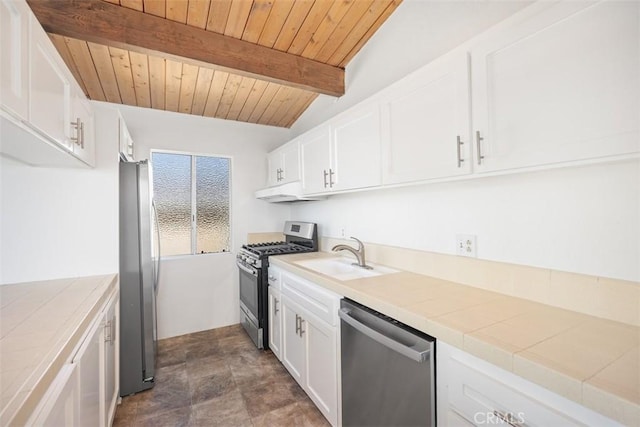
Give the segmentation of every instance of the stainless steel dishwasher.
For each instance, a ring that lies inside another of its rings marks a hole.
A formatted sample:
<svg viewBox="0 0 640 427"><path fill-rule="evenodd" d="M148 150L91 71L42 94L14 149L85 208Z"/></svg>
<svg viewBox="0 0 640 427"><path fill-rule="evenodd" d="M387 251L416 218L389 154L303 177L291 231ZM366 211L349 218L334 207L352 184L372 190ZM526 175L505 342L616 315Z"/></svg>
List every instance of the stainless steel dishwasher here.
<svg viewBox="0 0 640 427"><path fill-rule="evenodd" d="M435 378L434 357L435 339L371 309L347 299L342 299L339 314L341 320L342 426L435 426Z"/></svg>

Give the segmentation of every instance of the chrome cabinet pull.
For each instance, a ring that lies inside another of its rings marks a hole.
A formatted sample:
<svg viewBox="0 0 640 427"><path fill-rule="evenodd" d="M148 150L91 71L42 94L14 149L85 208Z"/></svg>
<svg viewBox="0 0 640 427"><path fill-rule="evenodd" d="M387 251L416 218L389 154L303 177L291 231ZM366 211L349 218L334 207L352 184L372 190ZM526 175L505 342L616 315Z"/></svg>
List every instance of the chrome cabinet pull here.
<svg viewBox="0 0 640 427"><path fill-rule="evenodd" d="M514 417L512 413L503 413L497 410L493 410L493 414L503 422L513 427L526 427L526 425L523 420L519 420L515 417Z"/></svg>
<svg viewBox="0 0 640 427"><path fill-rule="evenodd" d="M106 343L112 342L113 338L112 321L110 320L105 323L104 328L104 342L108 342Z"/></svg>
<svg viewBox="0 0 640 427"><path fill-rule="evenodd" d="M296 335L299 335L300 327L301 329L300 323L300 319L299 315L296 314L296 332L295 330Z"/></svg>
<svg viewBox="0 0 640 427"><path fill-rule="evenodd" d="M331 168L329 170L329 187L332 188L335 183L333 180L333 175L335 174Z"/></svg>
<svg viewBox="0 0 640 427"><path fill-rule="evenodd" d="M279 301L277 298L274 298L274 314L277 314L279 311L278 305Z"/></svg>
<svg viewBox="0 0 640 427"><path fill-rule="evenodd" d="M74 130L75 128L75 137L70 137L70 139L74 144L79 145L80 145L81 131L81 121L79 117L75 122L71 122L71 125Z"/></svg>
<svg viewBox="0 0 640 427"><path fill-rule="evenodd" d="M84 122L81 122L79 118L78 120L80 123L80 146L83 150L84 148L85 137L84 132Z"/></svg>
<svg viewBox="0 0 640 427"><path fill-rule="evenodd" d="M461 156L461 146L465 143L461 141L461 138L458 134L457 139L457 166L459 169L464 161Z"/></svg>
<svg viewBox="0 0 640 427"><path fill-rule="evenodd" d="M481 142L485 139L480 135L480 131L476 131L476 140L478 159L478 165L481 165L482 160L484 159L484 155L481 154Z"/></svg>
<svg viewBox="0 0 640 427"><path fill-rule="evenodd" d="M305 332L305 330L303 328L303 322L305 322L306 321L302 318L300 318L300 335L301 339L302 337Z"/></svg>
<svg viewBox="0 0 640 427"><path fill-rule="evenodd" d="M324 188L327 188L328 185L327 180L328 173L327 170L323 170L324 178Z"/></svg>

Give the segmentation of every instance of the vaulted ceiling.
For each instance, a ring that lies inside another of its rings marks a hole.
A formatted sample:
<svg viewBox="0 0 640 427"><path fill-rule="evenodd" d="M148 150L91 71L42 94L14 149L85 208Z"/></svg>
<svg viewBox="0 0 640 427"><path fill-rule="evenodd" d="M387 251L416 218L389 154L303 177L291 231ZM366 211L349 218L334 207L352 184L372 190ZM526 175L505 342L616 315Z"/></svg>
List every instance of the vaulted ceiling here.
<svg viewBox="0 0 640 427"><path fill-rule="evenodd" d="M85 92L90 99L204 116L284 127L290 127L320 93L335 96L344 94L344 68L403 0L63 0L28 0L29 4Z"/></svg>

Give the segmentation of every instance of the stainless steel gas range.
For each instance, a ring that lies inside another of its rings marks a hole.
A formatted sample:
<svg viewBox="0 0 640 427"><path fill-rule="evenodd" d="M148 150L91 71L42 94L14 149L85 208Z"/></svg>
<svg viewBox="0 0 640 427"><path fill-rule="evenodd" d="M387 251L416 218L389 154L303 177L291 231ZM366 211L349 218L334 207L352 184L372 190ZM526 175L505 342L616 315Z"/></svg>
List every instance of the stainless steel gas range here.
<svg viewBox="0 0 640 427"><path fill-rule="evenodd" d="M317 227L315 223L287 221L284 228L285 241L244 245L238 253L235 261L239 267L240 309L241 322L244 328L259 349L268 349L268 256L277 255L318 251Z"/></svg>

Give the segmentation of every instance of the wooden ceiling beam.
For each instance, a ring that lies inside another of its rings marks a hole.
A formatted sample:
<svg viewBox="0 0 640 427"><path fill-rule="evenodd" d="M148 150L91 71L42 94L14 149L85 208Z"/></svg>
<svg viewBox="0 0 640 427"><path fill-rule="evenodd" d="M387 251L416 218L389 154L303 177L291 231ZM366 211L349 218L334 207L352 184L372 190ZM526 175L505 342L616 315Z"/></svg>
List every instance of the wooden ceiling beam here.
<svg viewBox="0 0 640 427"><path fill-rule="evenodd" d="M169 59L268 81L333 96L342 96L344 92L344 69L216 33L98 0L27 0L31 8L46 31L55 34Z"/></svg>

